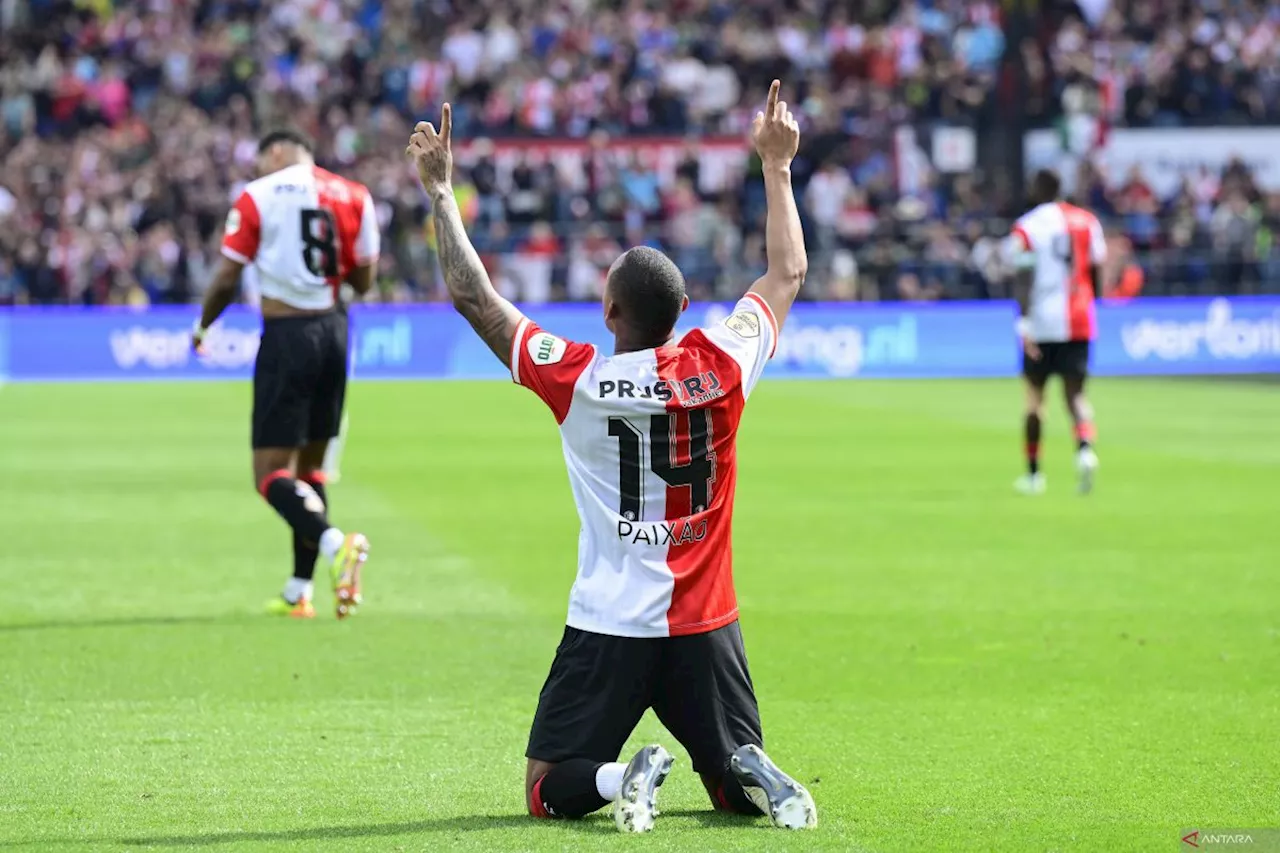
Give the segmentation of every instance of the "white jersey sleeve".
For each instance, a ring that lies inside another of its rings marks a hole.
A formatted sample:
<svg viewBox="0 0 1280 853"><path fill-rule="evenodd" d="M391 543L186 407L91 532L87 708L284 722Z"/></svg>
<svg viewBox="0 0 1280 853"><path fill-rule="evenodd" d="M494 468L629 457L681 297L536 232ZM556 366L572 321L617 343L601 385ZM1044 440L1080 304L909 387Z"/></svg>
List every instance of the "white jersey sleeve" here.
<svg viewBox="0 0 1280 853"><path fill-rule="evenodd" d="M735 306L733 312L723 322L701 330L709 341L732 357L741 369L743 397L747 397L760 378L766 365L776 351L779 331L772 311L762 297L754 293L748 293Z"/></svg>
<svg viewBox="0 0 1280 853"><path fill-rule="evenodd" d="M377 262L380 255L380 231L376 208L371 193L365 191L360 223L354 247L354 258L356 266L366 266Z"/></svg>
<svg viewBox="0 0 1280 853"><path fill-rule="evenodd" d="M1015 270L1021 270L1034 269L1036 257L1030 243L1030 239L1020 222L1011 234L1006 237L1000 245L1000 258L1007 268Z"/></svg>

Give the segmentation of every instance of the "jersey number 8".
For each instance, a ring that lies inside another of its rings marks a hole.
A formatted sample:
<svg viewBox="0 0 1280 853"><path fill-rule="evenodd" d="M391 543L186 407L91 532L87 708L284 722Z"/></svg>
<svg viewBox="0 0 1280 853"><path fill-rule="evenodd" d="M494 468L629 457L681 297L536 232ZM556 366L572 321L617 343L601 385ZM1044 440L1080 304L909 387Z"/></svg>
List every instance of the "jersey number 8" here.
<svg viewBox="0 0 1280 853"><path fill-rule="evenodd" d="M301 233L303 245L302 255L305 267L314 275L326 278L334 278L339 274L337 244L337 232L333 215L328 209L318 208L316 209L302 209L301 214Z"/></svg>

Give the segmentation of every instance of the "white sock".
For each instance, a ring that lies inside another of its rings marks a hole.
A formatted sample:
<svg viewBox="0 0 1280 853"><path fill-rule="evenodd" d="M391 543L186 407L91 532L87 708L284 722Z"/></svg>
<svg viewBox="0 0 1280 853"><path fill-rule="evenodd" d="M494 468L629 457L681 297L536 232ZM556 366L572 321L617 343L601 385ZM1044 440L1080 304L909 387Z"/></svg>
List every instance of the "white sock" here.
<svg viewBox="0 0 1280 853"><path fill-rule="evenodd" d="M619 793L627 765L619 762L603 764L596 772L595 784L599 794L604 800L613 801Z"/></svg>
<svg viewBox="0 0 1280 853"><path fill-rule="evenodd" d="M323 556L331 560L341 548L345 539L344 533L340 530L334 527L330 527L321 535L318 545L318 549Z"/></svg>
<svg viewBox="0 0 1280 853"><path fill-rule="evenodd" d="M296 604L300 599L305 598L308 600L312 599L313 587L312 581L291 577L284 588L283 595L286 601Z"/></svg>

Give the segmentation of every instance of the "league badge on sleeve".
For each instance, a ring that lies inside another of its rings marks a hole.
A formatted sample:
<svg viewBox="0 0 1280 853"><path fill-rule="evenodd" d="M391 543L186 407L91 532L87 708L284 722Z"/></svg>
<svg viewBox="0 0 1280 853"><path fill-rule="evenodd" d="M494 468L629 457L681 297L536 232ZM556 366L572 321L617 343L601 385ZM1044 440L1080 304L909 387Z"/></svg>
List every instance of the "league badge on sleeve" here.
<svg viewBox="0 0 1280 853"><path fill-rule="evenodd" d="M727 317L724 323L729 329L741 337L746 338L756 338L760 336L760 319L755 313L748 311L739 311Z"/></svg>
<svg viewBox="0 0 1280 853"><path fill-rule="evenodd" d="M241 214L239 210L233 207L228 213L225 224L225 235L234 235L240 230L241 224Z"/></svg>
<svg viewBox="0 0 1280 853"><path fill-rule="evenodd" d="M548 365L560 362L566 352L567 346L566 341L544 332L540 332L530 337L526 345L529 356L535 365Z"/></svg>

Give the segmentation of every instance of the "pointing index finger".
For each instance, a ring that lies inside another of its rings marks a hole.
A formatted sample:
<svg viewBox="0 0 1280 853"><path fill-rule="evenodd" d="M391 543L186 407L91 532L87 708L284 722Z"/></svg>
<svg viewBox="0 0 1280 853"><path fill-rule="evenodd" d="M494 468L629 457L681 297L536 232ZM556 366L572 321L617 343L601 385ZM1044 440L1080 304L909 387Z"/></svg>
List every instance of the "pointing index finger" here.
<svg viewBox="0 0 1280 853"><path fill-rule="evenodd" d="M777 119L778 115L778 106L780 86L780 80L774 79L770 87L765 114L767 120L773 121Z"/></svg>
<svg viewBox="0 0 1280 853"><path fill-rule="evenodd" d="M451 134L451 105L447 102L443 104L441 120L440 135L446 145L449 145Z"/></svg>

